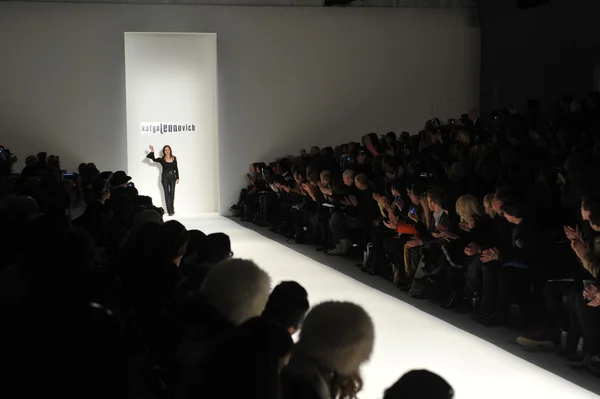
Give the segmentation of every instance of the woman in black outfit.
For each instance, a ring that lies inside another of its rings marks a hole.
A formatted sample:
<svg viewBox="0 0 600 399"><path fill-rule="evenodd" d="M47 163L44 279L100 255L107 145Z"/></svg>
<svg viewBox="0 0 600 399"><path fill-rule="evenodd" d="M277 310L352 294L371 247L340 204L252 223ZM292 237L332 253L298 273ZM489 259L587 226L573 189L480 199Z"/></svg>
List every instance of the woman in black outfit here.
<svg viewBox="0 0 600 399"><path fill-rule="evenodd" d="M168 145L164 145L162 152L162 157L155 158L153 145L149 147L150 153L146 156L153 161L161 164L162 168L162 177L161 179L165 197L168 216L174 216L174 209L175 185L179 183L179 173L177 161L177 158L173 156L171 147Z"/></svg>

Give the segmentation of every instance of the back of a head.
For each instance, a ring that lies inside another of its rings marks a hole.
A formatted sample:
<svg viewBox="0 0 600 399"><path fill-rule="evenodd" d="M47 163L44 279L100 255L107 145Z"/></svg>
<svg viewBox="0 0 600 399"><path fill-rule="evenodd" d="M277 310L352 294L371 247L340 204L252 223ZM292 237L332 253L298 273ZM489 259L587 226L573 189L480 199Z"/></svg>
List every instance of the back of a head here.
<svg viewBox="0 0 600 399"><path fill-rule="evenodd" d="M361 173L361 174L356 175L355 180L359 183L363 185L367 185L369 184L369 180L366 174Z"/></svg>
<svg viewBox="0 0 600 399"><path fill-rule="evenodd" d="M189 240L186 253L186 256L191 255L197 255L198 251L205 245L205 241L207 236L202 231L198 230L189 230Z"/></svg>
<svg viewBox="0 0 600 399"><path fill-rule="evenodd" d="M286 330L268 319L261 317L256 317L245 322L220 341L208 356L205 365L205 370L202 374L202 397L213 398L248 397L266 399L275 399L280 397L279 372L284 360L289 354L293 345L293 340ZM232 384L230 379L234 374L236 381ZM218 392L218 396L211 396L210 392Z"/></svg>
<svg viewBox="0 0 600 399"><path fill-rule="evenodd" d="M202 261L210 263L216 263L221 262L229 258L232 254L230 237L226 234L222 233L215 233L207 235L204 243L204 248L201 252L200 256Z"/></svg>
<svg viewBox="0 0 600 399"><path fill-rule="evenodd" d="M249 319L261 315L269 298L271 280L268 274L250 260L234 259L229 259L212 267L205 279L201 288L201 292L208 301L222 317L237 326Z"/></svg>
<svg viewBox="0 0 600 399"><path fill-rule="evenodd" d="M375 335L373 322L365 310L361 307L352 303L344 302L325 302L313 308L307 315L300 334L300 338L293 350L292 358L297 355L313 359L319 367L323 367L341 376L347 377L358 373L362 364L369 360L373 350Z"/></svg>
<svg viewBox="0 0 600 399"><path fill-rule="evenodd" d="M157 248L164 259L174 259L183 256L186 245L189 239L189 235L185 227L180 222L172 220L165 223L159 228L157 240L158 248Z"/></svg>
<svg viewBox="0 0 600 399"><path fill-rule="evenodd" d="M271 293L263 314L263 316L268 318L274 321L284 328L288 329L293 328L298 329L304 320L305 315L309 308L308 293L300 284L292 281L287 281L279 284Z"/></svg>
<svg viewBox="0 0 600 399"><path fill-rule="evenodd" d="M525 212L521 203L517 201L512 200L510 201L504 202L501 208L504 213L504 214L520 219L525 217Z"/></svg>
<svg viewBox="0 0 600 399"><path fill-rule="evenodd" d="M494 195L494 199L502 203L510 201L519 201L520 197L520 193L515 189L511 187L503 186L502 187L498 187Z"/></svg>
<svg viewBox="0 0 600 399"><path fill-rule="evenodd" d="M414 370L409 372L402 377L391 387L384 393L384 399L452 399L454 396L454 390L443 378L426 370Z"/></svg>

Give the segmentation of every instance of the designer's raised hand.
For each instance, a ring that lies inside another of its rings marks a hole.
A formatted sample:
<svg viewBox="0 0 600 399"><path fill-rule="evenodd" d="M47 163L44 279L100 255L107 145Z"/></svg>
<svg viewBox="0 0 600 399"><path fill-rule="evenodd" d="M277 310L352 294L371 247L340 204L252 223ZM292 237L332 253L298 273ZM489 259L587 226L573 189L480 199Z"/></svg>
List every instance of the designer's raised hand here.
<svg viewBox="0 0 600 399"><path fill-rule="evenodd" d="M150 144L149 149L152 153L153 152L155 151L153 146L151 145Z"/></svg>

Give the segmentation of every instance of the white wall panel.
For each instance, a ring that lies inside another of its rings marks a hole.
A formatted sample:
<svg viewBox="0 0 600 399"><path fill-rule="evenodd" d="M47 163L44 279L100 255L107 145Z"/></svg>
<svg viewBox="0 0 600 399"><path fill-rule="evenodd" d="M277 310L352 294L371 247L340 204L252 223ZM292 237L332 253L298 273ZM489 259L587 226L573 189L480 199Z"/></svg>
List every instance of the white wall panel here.
<svg viewBox="0 0 600 399"><path fill-rule="evenodd" d="M154 145L157 158L164 145L170 145L179 162L180 182L175 189L175 207L177 214L212 213L218 211L217 174L216 109L217 47L216 34L125 33L126 99L127 107L127 168L140 192L146 193L157 200L164 201L160 180L160 165L147 159L149 145Z"/></svg>

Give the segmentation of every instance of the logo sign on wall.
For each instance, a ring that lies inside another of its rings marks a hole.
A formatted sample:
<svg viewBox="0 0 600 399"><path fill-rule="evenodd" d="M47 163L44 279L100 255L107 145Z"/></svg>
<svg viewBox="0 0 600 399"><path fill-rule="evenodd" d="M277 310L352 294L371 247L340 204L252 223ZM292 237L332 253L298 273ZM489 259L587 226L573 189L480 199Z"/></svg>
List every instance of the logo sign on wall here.
<svg viewBox="0 0 600 399"><path fill-rule="evenodd" d="M191 123L178 123L156 122L141 122L141 131L142 135L168 134L180 132L195 132L196 128L195 124Z"/></svg>

